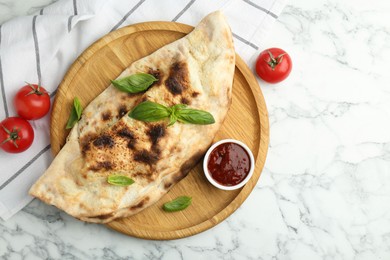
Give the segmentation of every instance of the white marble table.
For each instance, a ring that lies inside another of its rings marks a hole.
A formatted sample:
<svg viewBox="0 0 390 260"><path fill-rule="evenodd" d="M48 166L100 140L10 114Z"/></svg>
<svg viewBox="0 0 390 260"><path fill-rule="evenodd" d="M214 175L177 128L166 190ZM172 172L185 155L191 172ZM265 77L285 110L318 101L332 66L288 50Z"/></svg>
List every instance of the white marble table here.
<svg viewBox="0 0 390 260"><path fill-rule="evenodd" d="M35 201L6 222L0 221L0 259L164 259L307 259L390 259L390 72L390 1L379 1L295 0L288 4L263 47L281 47L289 52L294 62L293 72L285 82L274 86L259 81L268 106L271 136L268 157L259 182L253 192L241 207L225 221L214 228L192 237L171 241L148 241L125 236L99 225L87 224L77 221L56 209ZM0 0L0 23L14 16L32 13L52 0Z"/></svg>

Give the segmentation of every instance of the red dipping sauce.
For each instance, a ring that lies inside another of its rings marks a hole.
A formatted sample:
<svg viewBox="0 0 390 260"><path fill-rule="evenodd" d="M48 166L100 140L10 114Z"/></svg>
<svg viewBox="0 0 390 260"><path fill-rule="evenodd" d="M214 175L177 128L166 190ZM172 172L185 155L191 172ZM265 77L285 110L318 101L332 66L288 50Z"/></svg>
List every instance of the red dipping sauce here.
<svg viewBox="0 0 390 260"><path fill-rule="evenodd" d="M233 186L238 184L244 180L249 173L251 166L250 158L248 153L243 147L238 144L230 142L226 142L228 143L223 143L214 148L211 152L207 163L207 167L210 174L213 179L220 184L226 186Z"/></svg>

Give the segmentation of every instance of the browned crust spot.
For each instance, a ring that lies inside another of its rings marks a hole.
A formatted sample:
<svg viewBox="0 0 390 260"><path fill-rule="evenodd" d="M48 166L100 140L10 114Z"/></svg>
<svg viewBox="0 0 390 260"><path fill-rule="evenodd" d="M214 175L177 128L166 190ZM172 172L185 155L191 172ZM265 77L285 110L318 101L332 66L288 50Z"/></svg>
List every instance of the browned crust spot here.
<svg viewBox="0 0 390 260"><path fill-rule="evenodd" d="M158 125L152 125L147 132L147 134L149 137L151 141L153 146L156 146L158 142L159 139L165 136L165 129L164 125L160 124L156 124Z"/></svg>
<svg viewBox="0 0 390 260"><path fill-rule="evenodd" d="M123 138L128 139L134 139L134 136L132 132L127 128L123 128L117 132L118 135Z"/></svg>
<svg viewBox="0 0 390 260"><path fill-rule="evenodd" d="M187 66L187 64L183 62L176 62L171 66L169 75L166 81L165 82L165 86L167 87L168 91L174 95L178 95L180 94L188 88L189 84L189 74Z"/></svg>
<svg viewBox="0 0 390 260"><path fill-rule="evenodd" d="M196 98L200 93L199 92L195 92L195 91L190 95L194 98Z"/></svg>
<svg viewBox="0 0 390 260"><path fill-rule="evenodd" d="M164 188L167 190L171 188L173 185L177 183L185 177L186 177L189 172L199 161L203 156L204 154L204 152L198 152L184 162L179 171L179 172L173 175L171 180L167 182L164 184Z"/></svg>
<svg viewBox="0 0 390 260"><path fill-rule="evenodd" d="M152 85L152 86L155 85L161 85L161 83L163 76L162 72L158 69L149 68L148 74L150 74L154 76L158 81L154 82Z"/></svg>
<svg viewBox="0 0 390 260"><path fill-rule="evenodd" d="M172 146L169 151L171 154L176 152L179 153L182 151L182 148L178 146Z"/></svg>
<svg viewBox="0 0 390 260"><path fill-rule="evenodd" d="M111 162L109 161L105 161L101 162L97 162L96 164L89 167L89 170L94 171L98 171L102 169L108 170L112 170L113 168L113 166Z"/></svg>
<svg viewBox="0 0 390 260"><path fill-rule="evenodd" d="M141 162L147 164L152 164L156 163L159 159L159 158L158 154L154 152L150 152L144 149L143 150L135 152L134 155L134 160L138 162Z"/></svg>
<svg viewBox="0 0 390 260"><path fill-rule="evenodd" d="M114 213L107 213L109 214L104 214L95 216L91 216L88 218L95 218L99 219L104 220L108 219L114 216Z"/></svg>
<svg viewBox="0 0 390 260"><path fill-rule="evenodd" d="M124 116L127 112L127 107L124 105L120 105L118 108L118 118L120 118Z"/></svg>
<svg viewBox="0 0 390 260"><path fill-rule="evenodd" d="M203 156L204 154L204 152L199 151L183 163L183 164L180 168L180 172L182 176L177 176L178 180L180 180L185 177L188 173L199 161Z"/></svg>
<svg viewBox="0 0 390 260"><path fill-rule="evenodd" d="M184 104L189 105L190 103L190 102L187 98L183 97L181 99L181 103Z"/></svg>
<svg viewBox="0 0 390 260"><path fill-rule="evenodd" d="M129 97L133 97L138 96L143 94L145 92L133 93L128 92L127 95Z"/></svg>
<svg viewBox="0 0 390 260"><path fill-rule="evenodd" d="M141 172L133 173L132 176L134 177L138 177L148 182L149 183L155 180L156 177L153 171L150 170L146 172Z"/></svg>
<svg viewBox="0 0 390 260"><path fill-rule="evenodd" d="M90 143L85 143L85 144L81 146L81 152L84 157L85 155L91 148Z"/></svg>
<svg viewBox="0 0 390 260"><path fill-rule="evenodd" d="M135 147L136 140L133 133L132 132L129 128L124 127L117 131L116 134L117 135L122 138L126 140L127 142L127 147L130 149L134 149Z"/></svg>
<svg viewBox="0 0 390 260"><path fill-rule="evenodd" d="M130 211L134 211L135 210L143 207L150 199L148 196L146 197L138 203L135 205L130 207L129 209Z"/></svg>
<svg viewBox="0 0 390 260"><path fill-rule="evenodd" d="M112 117L111 112L109 111L105 111L107 112L103 112L101 116L103 121L107 121L111 119Z"/></svg>
<svg viewBox="0 0 390 260"><path fill-rule="evenodd" d="M89 151L91 147L90 146L90 141L96 138L97 136L96 134L88 133L84 135L83 138L80 139L80 145L82 154L85 155L87 151Z"/></svg>
<svg viewBox="0 0 390 260"><path fill-rule="evenodd" d="M148 178L152 177L153 173L151 172L145 172L147 173L139 172L135 172L137 173L133 173L132 176L135 177L148 177Z"/></svg>
<svg viewBox="0 0 390 260"><path fill-rule="evenodd" d="M93 141L93 145L96 147L101 148L111 148L113 147L115 143L113 139L110 135L109 135L104 134L100 136Z"/></svg>
<svg viewBox="0 0 390 260"><path fill-rule="evenodd" d="M164 189L166 190L170 189L173 185L173 183L172 182L168 182L164 184Z"/></svg>

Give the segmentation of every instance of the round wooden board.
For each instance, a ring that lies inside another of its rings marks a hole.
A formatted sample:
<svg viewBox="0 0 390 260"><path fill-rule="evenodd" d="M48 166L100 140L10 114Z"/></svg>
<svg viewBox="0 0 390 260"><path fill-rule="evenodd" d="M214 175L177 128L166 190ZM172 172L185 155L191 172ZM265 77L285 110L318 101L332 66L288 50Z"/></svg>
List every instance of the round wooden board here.
<svg viewBox="0 0 390 260"><path fill-rule="evenodd" d="M108 223L107 226L125 234L146 239L164 240L181 238L196 234L215 226L234 212L244 201L257 183L264 164L267 152L269 139L269 128L268 117L265 102L259 86L251 71L237 54L233 91L233 101L225 121L214 141L227 138L232 138L243 141L250 147L256 160L256 166L254 174L250 181L241 189L234 191L224 191L214 188L205 177L200 163L189 173L187 177L176 185L160 200L152 206L133 216ZM53 106L51 120L51 141L53 154L57 154L64 144L69 131L65 131L65 126L71 110L74 96L80 97L83 108L109 85L111 79L115 79L121 72L133 62L151 53L161 47L184 36L194 28L187 25L171 22L147 22L126 27L110 33L96 42L83 52L70 68L59 87L56 96ZM183 211L171 213L163 212L162 204L181 195L187 195L193 198L192 205Z"/></svg>

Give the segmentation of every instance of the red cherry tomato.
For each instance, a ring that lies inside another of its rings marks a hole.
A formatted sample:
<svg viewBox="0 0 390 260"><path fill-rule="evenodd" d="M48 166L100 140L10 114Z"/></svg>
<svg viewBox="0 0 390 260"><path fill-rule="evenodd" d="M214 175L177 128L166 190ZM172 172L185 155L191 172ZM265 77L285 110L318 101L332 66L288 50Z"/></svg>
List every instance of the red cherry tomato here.
<svg viewBox="0 0 390 260"><path fill-rule="evenodd" d="M18 115L28 120L38 119L42 117L47 114L50 108L50 98L47 91L42 87L38 85L34 84L29 84L22 87L17 93L14 98L14 106L16 111Z"/></svg>
<svg viewBox="0 0 390 260"><path fill-rule="evenodd" d="M287 78L291 71L292 67L292 62L290 56L283 50L279 48L271 48L267 49L260 53L256 62L256 71L259 77L265 81L271 83L277 83L282 81Z"/></svg>
<svg viewBox="0 0 390 260"><path fill-rule="evenodd" d="M34 133L33 129L28 121L22 118L16 117L10 117L3 120L0 124L0 148L7 152L12 153L19 153L24 151L28 149L31 145L34 139Z"/></svg>

